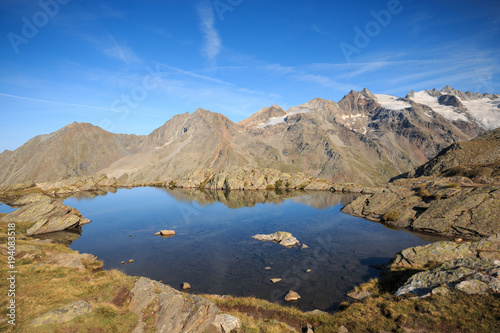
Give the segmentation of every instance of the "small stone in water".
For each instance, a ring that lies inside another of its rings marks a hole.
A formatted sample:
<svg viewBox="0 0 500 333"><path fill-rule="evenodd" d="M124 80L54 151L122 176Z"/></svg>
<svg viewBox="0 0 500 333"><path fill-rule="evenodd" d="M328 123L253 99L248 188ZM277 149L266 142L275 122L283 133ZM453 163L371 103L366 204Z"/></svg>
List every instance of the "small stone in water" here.
<svg viewBox="0 0 500 333"><path fill-rule="evenodd" d="M271 267L268 266L263 269L267 270L271 270Z"/></svg>
<svg viewBox="0 0 500 333"><path fill-rule="evenodd" d="M185 290L191 289L191 285L189 284L190 283L184 282L182 286L182 289Z"/></svg>
<svg viewBox="0 0 500 333"><path fill-rule="evenodd" d="M135 260L131 259L127 261L130 263L133 263L134 261Z"/></svg>
<svg viewBox="0 0 500 333"><path fill-rule="evenodd" d="M276 283L282 281L282 279L280 278L272 278L270 279L272 283Z"/></svg>
<svg viewBox="0 0 500 333"><path fill-rule="evenodd" d="M302 297L297 293L291 290L290 290L286 296L285 297L285 301L287 302L296 301Z"/></svg>

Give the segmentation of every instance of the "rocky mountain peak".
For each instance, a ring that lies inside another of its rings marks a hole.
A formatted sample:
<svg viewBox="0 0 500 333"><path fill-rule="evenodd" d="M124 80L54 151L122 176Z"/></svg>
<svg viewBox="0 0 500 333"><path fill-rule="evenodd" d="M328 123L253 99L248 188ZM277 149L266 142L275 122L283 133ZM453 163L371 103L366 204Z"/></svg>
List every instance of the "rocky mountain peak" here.
<svg viewBox="0 0 500 333"><path fill-rule="evenodd" d="M406 96L405 98L409 99L413 99L415 95L415 91L413 90L411 90Z"/></svg>
<svg viewBox="0 0 500 333"><path fill-rule="evenodd" d="M260 110L248 118L237 123L246 128L254 128L266 123L273 118L286 116L287 112L280 107L276 105L272 105L271 107L265 107Z"/></svg>
<svg viewBox="0 0 500 333"><path fill-rule="evenodd" d="M458 98L454 95L441 95L438 99L439 104L441 105L450 106L462 109L463 111L463 105L460 100L459 98Z"/></svg>
<svg viewBox="0 0 500 333"><path fill-rule="evenodd" d="M364 88L361 92L362 95L366 98L373 99L371 100L376 100L376 96L370 91L366 88Z"/></svg>

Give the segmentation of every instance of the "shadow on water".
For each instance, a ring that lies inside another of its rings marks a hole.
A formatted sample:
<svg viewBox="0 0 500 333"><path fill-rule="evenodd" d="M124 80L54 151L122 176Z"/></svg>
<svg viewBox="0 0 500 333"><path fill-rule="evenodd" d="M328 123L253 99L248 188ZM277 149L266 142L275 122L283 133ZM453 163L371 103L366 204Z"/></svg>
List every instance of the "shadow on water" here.
<svg viewBox="0 0 500 333"><path fill-rule="evenodd" d="M77 209L92 222L82 227L82 236L78 238L78 233L66 232L57 236L77 251L95 254L103 262L106 269L119 269L130 275L146 276L176 287L183 282L190 282L193 293L228 294L239 296L253 296L284 304L283 297L290 289L298 292L302 298L292 305L304 310L333 310L346 298L346 293L356 285L379 275L380 271L372 267L382 264L402 249L431 242L422 235L387 228L382 225L341 213L340 209L356 196L326 192L280 191L220 191L153 188L119 189L116 193L88 198L69 198L64 203ZM286 248L274 243L255 240L252 236L259 233L269 234L278 231L289 231L308 249ZM162 238L152 234L161 229L173 229L176 233L174 237ZM272 284L270 278L282 278L280 282ZM133 264L120 264L133 258Z"/></svg>

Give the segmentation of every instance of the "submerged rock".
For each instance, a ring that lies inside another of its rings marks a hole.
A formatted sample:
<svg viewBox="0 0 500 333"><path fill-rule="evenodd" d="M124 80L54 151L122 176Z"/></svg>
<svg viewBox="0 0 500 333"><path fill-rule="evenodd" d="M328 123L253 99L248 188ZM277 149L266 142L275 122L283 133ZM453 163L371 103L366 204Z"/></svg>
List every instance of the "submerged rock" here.
<svg viewBox="0 0 500 333"><path fill-rule="evenodd" d="M357 292L352 292L347 294L347 296L353 299L358 301L362 301L372 296L372 293L364 291L355 291Z"/></svg>
<svg viewBox="0 0 500 333"><path fill-rule="evenodd" d="M300 244L299 241L288 232L279 231L272 234L259 234L252 236L252 238L263 241L272 241L277 243L280 245L287 247L295 246Z"/></svg>
<svg viewBox="0 0 500 333"><path fill-rule="evenodd" d="M43 199L25 205L14 211L0 218L0 222L32 222L35 224L27 230L26 235L29 236L65 230L70 228L74 228L88 223L91 221L83 217L79 211L71 207L65 205L61 202L53 199L48 200Z"/></svg>

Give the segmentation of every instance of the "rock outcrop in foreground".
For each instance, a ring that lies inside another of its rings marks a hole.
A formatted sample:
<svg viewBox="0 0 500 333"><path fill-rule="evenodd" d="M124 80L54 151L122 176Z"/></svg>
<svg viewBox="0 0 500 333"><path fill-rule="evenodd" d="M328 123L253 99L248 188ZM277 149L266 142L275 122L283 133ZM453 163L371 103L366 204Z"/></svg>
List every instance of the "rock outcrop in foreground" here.
<svg viewBox="0 0 500 333"><path fill-rule="evenodd" d="M388 264L386 269L392 270L409 269L424 269L431 268L437 264L446 262L451 260L471 258L490 259L500 260L500 234L495 234L475 242L461 242L441 241L422 246L413 247L403 250L394 257Z"/></svg>
<svg viewBox="0 0 500 333"><path fill-rule="evenodd" d="M491 293L496 294L500 293L500 234L496 234L475 242L455 242L445 241L437 242L423 246L419 246L406 249L397 254L386 266L384 271L385 275L395 271L408 270L425 270L410 277L406 283L395 292L396 297L409 294L424 297L439 294L445 294L455 291L464 292L468 294L482 294Z"/></svg>
<svg viewBox="0 0 500 333"><path fill-rule="evenodd" d="M129 307L132 312L136 313L139 318L139 324L135 331L142 332L153 328L158 332L205 332L208 327L214 322L218 309L213 303L201 297L182 293L168 286L153 280L141 276L135 283L131 291L132 297Z"/></svg>
<svg viewBox="0 0 500 333"><path fill-rule="evenodd" d="M489 292L494 293L500 293L500 261L492 259L470 258L464 259L456 259L442 264L428 271L421 272L414 275L408 280L406 284L397 290L395 294L397 296L405 295L409 293L423 297L438 293L447 293L451 289L455 289L468 294L485 294Z"/></svg>

